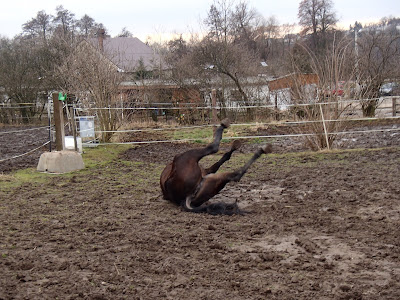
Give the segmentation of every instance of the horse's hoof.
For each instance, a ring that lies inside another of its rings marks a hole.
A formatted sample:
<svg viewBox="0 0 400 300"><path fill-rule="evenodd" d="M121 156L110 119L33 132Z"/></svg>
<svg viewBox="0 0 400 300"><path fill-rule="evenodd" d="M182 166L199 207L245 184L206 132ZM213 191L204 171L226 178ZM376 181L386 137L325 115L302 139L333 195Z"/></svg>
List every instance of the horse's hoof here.
<svg viewBox="0 0 400 300"><path fill-rule="evenodd" d="M232 143L231 150L234 151L240 148L241 146L241 142L240 140L236 140Z"/></svg>
<svg viewBox="0 0 400 300"><path fill-rule="evenodd" d="M267 144L262 147L261 148L261 149L264 154L271 153L272 151L272 146L271 144Z"/></svg>
<svg viewBox="0 0 400 300"><path fill-rule="evenodd" d="M221 126L225 127L223 128L228 128L230 125L230 120L227 118L221 121Z"/></svg>

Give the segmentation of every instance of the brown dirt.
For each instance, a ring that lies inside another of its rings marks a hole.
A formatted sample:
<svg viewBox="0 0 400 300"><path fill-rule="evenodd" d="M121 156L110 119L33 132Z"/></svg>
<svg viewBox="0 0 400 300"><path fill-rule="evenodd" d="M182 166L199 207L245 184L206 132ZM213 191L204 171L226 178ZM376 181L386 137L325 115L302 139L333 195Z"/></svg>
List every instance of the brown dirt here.
<svg viewBox="0 0 400 300"><path fill-rule="evenodd" d="M400 299L400 149L397 136L393 136L390 146L371 150L338 151L323 153L291 153L284 155L265 156L255 163L240 183L228 185L216 200L231 202L238 200L239 206L252 212L244 216L215 216L183 212L177 207L159 198L158 175L166 163L177 153L194 146L185 144L151 144L133 148L108 165L100 165L95 173L78 172L68 176L49 175L47 182L30 183L0 192L0 299L357 299ZM246 144L241 151L246 152L256 148L255 144ZM373 147L382 147L377 136ZM277 143L278 152L283 152L284 147ZM11 177L4 176L3 180L13 181Z"/></svg>
<svg viewBox="0 0 400 300"><path fill-rule="evenodd" d="M41 147L40 146L44 144L49 140L48 131L46 127L9 126L0 127L0 173L7 173L14 170L36 166L41 153L49 150L49 145ZM39 146L41 148L29 154L14 158L13 157L18 156L38 148Z"/></svg>

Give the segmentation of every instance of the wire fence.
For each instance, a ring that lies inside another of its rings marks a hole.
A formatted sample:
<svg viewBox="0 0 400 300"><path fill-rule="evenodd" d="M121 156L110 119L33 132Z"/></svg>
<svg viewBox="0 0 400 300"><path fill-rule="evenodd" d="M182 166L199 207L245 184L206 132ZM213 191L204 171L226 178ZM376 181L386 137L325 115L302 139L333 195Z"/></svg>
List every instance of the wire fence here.
<svg viewBox="0 0 400 300"><path fill-rule="evenodd" d="M4 162L8 160L11 160L19 158L30 154L36 151L37 151L45 146L51 142L49 141L48 141L33 149L18 155L16 155L2 159L0 159L0 162Z"/></svg>
<svg viewBox="0 0 400 300"><path fill-rule="evenodd" d="M74 105L77 115L86 115L89 113L96 115L100 115L107 111L110 114L120 114L119 121L133 121L145 123L153 122L169 124L176 122L180 125L192 125L212 123L212 115L215 111L220 118L227 117L236 122L247 122L269 119L292 119L296 117L294 114L301 114L303 110L316 105L333 106L337 105L339 109L346 108L349 115L362 116L362 107L367 103L372 102L376 102L376 109L378 114L393 115L400 109L400 104L397 104L399 97L380 97L382 98L356 100L350 99L338 99L322 102L315 101L315 102L288 104L268 104L260 102L252 103L244 105L242 101L233 101L229 100L225 103L220 102L216 102L215 106L205 102L196 104L192 103L175 102L165 103L152 102L148 103L126 103L118 101L107 107L96 107L94 103L85 106L79 105ZM46 121L46 106L52 105L50 101L48 104L22 103L15 105L0 103L0 124L31 124Z"/></svg>
<svg viewBox="0 0 400 300"><path fill-rule="evenodd" d="M264 114L261 114L257 120L252 122L248 119L244 122L240 122L240 118L232 118L228 113L228 117L235 122L232 126L263 126L298 125L302 126L316 124L320 124L326 127L326 124L348 122L382 120L395 120L399 118L397 111L396 102L392 100L397 98L389 97L391 98L380 98L364 100L344 100L319 103L307 103L287 105L284 111L281 110L277 111L275 106L271 105L252 105L237 107L238 106L212 107L188 106L183 109L182 107L168 108L180 112L186 111L201 111L205 109L217 111L219 120L226 116L222 115L222 110L229 110L238 111L247 115L246 109L265 109ZM137 118L129 118L126 113L124 118L123 112L132 111L159 111L161 107L98 107L100 108L93 107L88 110L76 109L76 115L86 115L90 112L96 119L97 123L94 132L96 136L101 140L101 136L105 134L113 135L118 134L140 133L153 132L191 130L201 128L213 127L215 123L210 120L217 119L210 116L206 122L198 122L202 125L192 124L188 124L180 121L179 117L170 122L160 122L155 120L141 124L137 122ZM101 121L99 117L100 114L105 115L104 112L108 112L110 118L118 119L121 125L119 128L110 128L100 126ZM369 101L376 101L375 117L363 117L362 106ZM325 136L338 134L339 126L334 126L337 128L324 128L324 132ZM137 141L129 143L135 143L139 144L148 143L155 143L155 141ZM202 141L202 139L186 139L181 141ZM293 136L308 136L303 133L298 133ZM251 136L249 137L237 137L240 138L255 138ZM333 115L332 111L340 112ZM158 142L166 142L166 140L159 140ZM175 139L172 142L180 141ZM304 113L307 109L308 113Z"/></svg>
<svg viewBox="0 0 400 300"><path fill-rule="evenodd" d="M400 103L396 107L399 97L387 97L383 98L356 100L350 100L342 99L335 101L289 104L282 106L267 104L260 104L244 105L238 102L229 102L231 105L222 105L219 102L216 106L206 105L194 105L190 103L172 103L161 105L163 103L142 104L142 106L127 106L121 105L113 107L102 107L76 108L77 115L81 113L103 114L107 112L110 114L119 114L126 121L133 120L147 123L153 121L159 123L165 123L169 124L175 121L182 125L212 123L212 115L214 112L221 118L228 117L235 122L249 122L258 120L273 119L294 119L300 116L306 110L321 105L325 107L330 106L336 106L336 109L345 111L345 113L354 117L359 117L363 115L362 109L369 103L374 103L376 113L381 116L395 115L398 109L400 109Z"/></svg>
<svg viewBox="0 0 400 300"><path fill-rule="evenodd" d="M96 145L110 145L114 144L117 145L128 144L133 145L163 143L171 143L194 142L206 142L211 140L211 136L207 138L188 138L176 139L154 140L141 141L123 142L108 142L104 143L100 142L96 142ZM269 139L286 138L309 137L315 136L315 133L298 133L296 134L281 134L259 135L233 136L226 136L222 139L228 140L245 139ZM332 132L327 132L327 135L332 136L338 135L355 134L367 133L382 132L400 132L400 127L398 128L383 128L379 129L357 130L352 130ZM235 123L231 125L236 125Z"/></svg>
<svg viewBox="0 0 400 300"><path fill-rule="evenodd" d="M35 155L36 152L39 153L44 150L45 146L51 144L51 139L49 133L51 131L51 127L47 126L28 128L25 127L21 128L13 126L14 127L0 127L0 165L13 160L15 160L32 155Z"/></svg>
<svg viewBox="0 0 400 300"><path fill-rule="evenodd" d="M205 142L209 141L211 137L206 138L189 138L175 139L153 140L142 141L120 142L111 142L105 143L97 142L96 145L123 145L121 144L134 145L152 144L161 143L172 143L193 142L197 142L201 141ZM225 140L240 139L281 139L309 137L314 136L316 133L302 133L290 134L286 133L286 134L253 135L235 136L230 136L224 137ZM399 134L398 140L400 141L400 125L396 127L360 130L350 130L334 132L329 132L328 135L340 135L382 133L388 133ZM45 141L38 146L19 154L0 159L0 163L10 160L17 159L43 149L47 145L52 141ZM200 128L213 126L215 125L206 125L202 126L186 126L171 128L165 128L141 130L128 130L122 132L130 132L162 130L189 130L195 128ZM32 131L39 130L44 130L48 131L49 127L36 127L38 128L33 128L0 132L0 135L4 135L9 134L16 135L20 134L25 135ZM247 124L232 124L232 126L247 126L249 127L254 126L277 125L277 123L266 123L262 124L258 123L249 123ZM380 119L376 118L356 119L359 120L390 120L399 119L399 117L393 117L391 118L384 118ZM291 122L292 126L308 122Z"/></svg>
<svg viewBox="0 0 400 300"><path fill-rule="evenodd" d="M313 104L304 104L288 105L285 111L289 111L294 108L310 107L312 105L323 106L332 106L344 108L342 111L348 113L340 118L331 118L321 119L319 115L317 119L305 119L295 114L292 119L277 120L269 115L264 115L264 119L256 122L237 122L230 125L233 127L239 126L244 127L291 126L295 128L296 133L274 134L243 135L227 136L223 138L227 140L234 139L259 139L298 138L311 137L317 134L324 134L327 138L331 136L351 134L362 134L385 132L391 132L397 135L400 130L399 126L393 126L390 128L386 128L354 130L327 130L316 133L304 131L299 127L314 124L325 124L342 122L376 121L389 121L397 123L397 121L400 117L397 111L398 106L394 100L391 106L388 100L396 99L392 97L388 99L372 99L380 102L376 112L377 117L362 117L358 111L363 103L359 100L346 100ZM142 124L146 128L137 128L138 124L127 118L127 123L131 128L118 129L112 130L100 129L98 111L118 111L120 115L119 121L124 119L123 112L132 110L139 111L150 111L159 110L159 107L115 107L99 108L93 107L88 110L75 107L76 120L78 120L77 133L82 136L84 132L79 125L79 118L88 116L88 114L93 114L95 130L93 129L95 136L91 139L86 139L82 145L126 144L135 145L161 143L197 142L201 141L205 142L209 141L212 137L200 138L169 138L150 140L145 140L142 135L142 140L130 141L125 141L101 142L99 136L105 133L115 134L146 133L173 131L174 132L189 131L198 129L214 127L216 125L211 123L198 125L189 125L176 121L160 125L158 121L151 124ZM6 135L25 135L37 130L53 131L51 125L39 127L7 130L0 131L1 142L7 141ZM41 149L45 146L54 141L54 134L49 134L49 139L46 141L39 141L40 145L32 148L24 152L3 158L0 157L0 162L19 158L32 153ZM243 106L239 109L258 109L262 108L271 110L277 107L269 105L255 105L253 106ZM221 107L207 107L191 106L187 105L184 109L197 110L212 109L221 110ZM72 118L67 113L65 127L69 127L73 126ZM236 106L222 108L224 109L239 110ZM178 111L183 108L174 108L170 108Z"/></svg>

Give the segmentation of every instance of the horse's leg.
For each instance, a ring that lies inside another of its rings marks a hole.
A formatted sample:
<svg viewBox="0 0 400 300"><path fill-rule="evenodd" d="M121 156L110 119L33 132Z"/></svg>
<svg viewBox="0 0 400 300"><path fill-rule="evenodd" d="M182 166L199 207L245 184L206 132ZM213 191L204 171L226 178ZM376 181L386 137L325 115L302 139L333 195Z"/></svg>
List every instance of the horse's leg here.
<svg viewBox="0 0 400 300"><path fill-rule="evenodd" d="M243 167L236 171L232 172L229 178L231 182L232 181L238 182L243 176L247 171L252 164L263 154L267 154L272 152L272 146L271 144L267 144L257 150L255 154L253 156Z"/></svg>
<svg viewBox="0 0 400 300"><path fill-rule="evenodd" d="M213 197L217 194L224 188L226 184L232 181L239 181L247 171L252 164L263 154L272 152L272 148L270 144L269 144L257 150L250 160L241 168L233 172L217 173L206 175L203 179L195 195L187 197L184 206L186 209L191 210L195 209Z"/></svg>
<svg viewBox="0 0 400 300"><path fill-rule="evenodd" d="M222 119L220 126L216 129L213 142L205 147L206 148L198 149L198 160L205 156L216 153L218 152L220 143L222 138L223 131L224 129L229 127L230 123L229 119L224 119L223 121Z"/></svg>
<svg viewBox="0 0 400 300"><path fill-rule="evenodd" d="M216 173L223 163L224 163L230 159L233 152L240 148L241 144L242 143L238 140L235 140L232 145L230 150L223 155L220 160L210 167L206 169L205 170L205 174L207 174Z"/></svg>

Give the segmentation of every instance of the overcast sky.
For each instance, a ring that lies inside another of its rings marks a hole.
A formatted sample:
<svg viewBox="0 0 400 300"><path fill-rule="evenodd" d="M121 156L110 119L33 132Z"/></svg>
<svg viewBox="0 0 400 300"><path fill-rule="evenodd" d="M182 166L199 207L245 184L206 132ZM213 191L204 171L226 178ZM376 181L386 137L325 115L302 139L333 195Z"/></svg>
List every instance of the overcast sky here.
<svg viewBox="0 0 400 300"><path fill-rule="evenodd" d="M144 41L150 36L165 35L176 33L189 33L199 30L200 21L206 17L213 0L114 0L110 1L92 0L24 0L6 0L1 4L0 15L0 35L11 38L22 31L22 24L32 19L41 10L45 10L49 14L55 15L55 9L58 5L62 5L71 12L79 19L85 14L91 16L96 22L104 24L112 36L118 35L124 26L137 37ZM356 21L363 23L369 23L388 16L400 17L400 7L399 0L333 0L334 8L339 18L340 27L347 28ZM275 16L279 23L298 23L297 14L300 0L248 0L249 7L256 9L264 18Z"/></svg>

